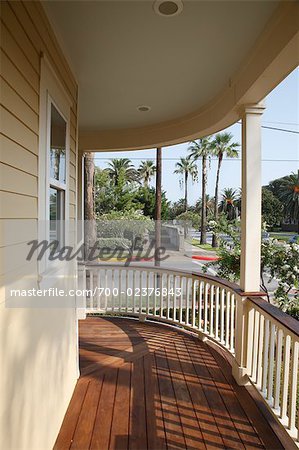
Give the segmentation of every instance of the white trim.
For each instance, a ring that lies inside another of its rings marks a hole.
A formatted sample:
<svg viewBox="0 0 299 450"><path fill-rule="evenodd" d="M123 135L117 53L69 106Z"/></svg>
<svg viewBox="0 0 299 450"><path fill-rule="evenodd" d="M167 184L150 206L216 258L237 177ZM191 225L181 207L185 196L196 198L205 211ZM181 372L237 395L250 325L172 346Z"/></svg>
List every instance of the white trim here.
<svg viewBox="0 0 299 450"><path fill-rule="evenodd" d="M40 92L39 138L39 151L38 194L38 241L49 240L49 199L50 177L49 165L50 151L50 132L51 110L52 103L66 122L66 158L65 162L66 170L66 185L62 186L65 193L65 224L69 223L69 179L70 147L70 111L72 103L71 99L58 78L53 68L46 57L42 54L41 63ZM38 263L39 281L41 282L44 277L56 270L62 271L65 263L49 263L48 259L46 256ZM68 234L66 229L65 236L65 245L68 245Z"/></svg>

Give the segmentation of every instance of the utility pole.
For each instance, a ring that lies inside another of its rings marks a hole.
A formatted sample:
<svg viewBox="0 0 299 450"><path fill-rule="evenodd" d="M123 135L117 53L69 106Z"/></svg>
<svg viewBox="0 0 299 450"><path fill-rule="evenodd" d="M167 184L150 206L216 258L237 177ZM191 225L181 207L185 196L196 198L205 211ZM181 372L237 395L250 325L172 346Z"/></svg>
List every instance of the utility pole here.
<svg viewBox="0 0 299 450"><path fill-rule="evenodd" d="M161 211L162 189L162 150L160 146L156 151L156 194L155 217L155 257L155 265L160 267L160 261L157 257L157 249L161 247Z"/></svg>

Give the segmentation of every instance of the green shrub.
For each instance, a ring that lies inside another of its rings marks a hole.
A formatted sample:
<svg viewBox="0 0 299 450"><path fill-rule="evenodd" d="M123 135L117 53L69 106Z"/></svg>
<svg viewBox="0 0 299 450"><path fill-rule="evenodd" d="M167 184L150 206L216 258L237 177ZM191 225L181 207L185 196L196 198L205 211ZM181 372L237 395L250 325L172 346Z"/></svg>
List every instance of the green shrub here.
<svg viewBox="0 0 299 450"><path fill-rule="evenodd" d="M131 244L130 240L120 237L121 238L116 237L113 237L109 238L101 238L98 242L98 247L101 249L105 248L113 250L117 249L128 250L130 249L131 245Z"/></svg>

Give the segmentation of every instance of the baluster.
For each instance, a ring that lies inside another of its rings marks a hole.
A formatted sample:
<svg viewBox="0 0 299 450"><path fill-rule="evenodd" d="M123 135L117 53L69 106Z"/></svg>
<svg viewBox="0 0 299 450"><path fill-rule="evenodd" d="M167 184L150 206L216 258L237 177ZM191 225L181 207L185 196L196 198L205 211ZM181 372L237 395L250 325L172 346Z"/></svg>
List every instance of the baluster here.
<svg viewBox="0 0 299 450"><path fill-rule="evenodd" d="M138 313L141 314L142 314L142 279L143 271L138 271L139 277L139 309Z"/></svg>
<svg viewBox="0 0 299 450"><path fill-rule="evenodd" d="M163 288L164 275L163 273L159 273L158 278L159 282L160 300L160 307L159 316L162 317L163 317L163 298L162 294Z"/></svg>
<svg viewBox="0 0 299 450"><path fill-rule="evenodd" d="M198 317L199 315L199 330L202 331L203 329L202 323L203 319L203 298L204 286L204 282L200 281L199 286L199 303L198 307L199 311Z"/></svg>
<svg viewBox="0 0 299 450"><path fill-rule="evenodd" d="M275 377L275 382L274 403L274 409L278 409L280 406L280 401L281 379L282 357L283 330L282 329L278 329L277 334L277 339L276 356Z"/></svg>
<svg viewBox="0 0 299 450"><path fill-rule="evenodd" d="M184 283L184 279L183 277L179 277L180 281L181 295L180 294L179 309L179 322L182 323L183 321L183 293Z"/></svg>
<svg viewBox="0 0 299 450"><path fill-rule="evenodd" d="M185 321L186 325L190 325L189 315L190 307L190 278L186 278L186 304Z"/></svg>
<svg viewBox="0 0 299 450"><path fill-rule="evenodd" d="M264 395L266 395L267 383L268 373L269 353L269 320L265 318L264 344L263 347L263 366L262 387L262 391Z"/></svg>
<svg viewBox="0 0 299 450"><path fill-rule="evenodd" d="M196 279L192 278L192 327L195 328L196 324L196 302L197 290L198 282Z"/></svg>
<svg viewBox="0 0 299 450"><path fill-rule="evenodd" d="M124 289L125 301L125 312L128 312L128 295L129 279L129 269L126 269L125 272L125 285Z"/></svg>
<svg viewBox="0 0 299 450"><path fill-rule="evenodd" d="M218 340L219 340L219 296L220 290L219 286L216 287L215 300L215 339Z"/></svg>
<svg viewBox="0 0 299 450"><path fill-rule="evenodd" d="M235 295L233 294L231 294L230 315L230 348L231 352L234 352L234 340L235 322Z"/></svg>
<svg viewBox="0 0 299 450"><path fill-rule="evenodd" d="M288 394L289 386L289 382L290 360L290 355L291 339L290 335L285 335L283 353L283 380L282 387L281 408L281 412L280 416L282 420L285 420L287 416Z"/></svg>
<svg viewBox="0 0 299 450"><path fill-rule="evenodd" d="M97 289L96 304L96 308L97 310L101 310L101 298L100 294L101 280L101 274L100 276L101 269L98 269L97 272Z"/></svg>
<svg viewBox="0 0 299 450"><path fill-rule="evenodd" d="M206 283L204 289L204 333L207 333L208 315L208 303L209 287L210 287L208 283Z"/></svg>
<svg viewBox="0 0 299 450"><path fill-rule="evenodd" d="M270 337L269 358L269 371L268 380L267 395L267 399L270 403L270 405L272 405L273 397L273 383L274 365L274 361L275 341L275 324L271 323L270 332Z"/></svg>
<svg viewBox="0 0 299 450"><path fill-rule="evenodd" d="M230 326L230 292L228 291L226 291L226 302L225 327L225 343L226 347L229 347L229 338L230 332L229 334Z"/></svg>
<svg viewBox="0 0 299 450"><path fill-rule="evenodd" d="M171 282L171 275L169 274L166 275L167 279L167 291L166 295L167 300L166 309L166 318L169 319L170 300L170 296Z"/></svg>
<svg viewBox="0 0 299 450"><path fill-rule="evenodd" d="M94 285L93 280L94 282L93 277L93 272L91 269L89 273L90 275L89 279L90 281L89 285L90 291L90 308L93 312L94 305L93 292Z"/></svg>
<svg viewBox="0 0 299 450"><path fill-rule="evenodd" d="M150 272L147 271L146 274L146 313L148 316L149 312L149 282Z"/></svg>
<svg viewBox="0 0 299 450"><path fill-rule="evenodd" d="M297 392L298 370L298 366L299 346L299 342L295 341L293 337L292 350L291 377L291 381L289 403L289 421L288 425L289 429L293 431L295 429L296 417L296 410Z"/></svg>
<svg viewBox="0 0 299 450"><path fill-rule="evenodd" d="M135 301L136 302L135 292L136 286L136 273L134 268L132 271L132 311L134 315L136 307Z"/></svg>
<svg viewBox="0 0 299 450"><path fill-rule="evenodd" d="M259 341L258 343L259 337L259 333L260 313L257 311L255 311L254 329L253 344L252 368L251 373L251 377L254 383L256 383L257 379L257 363L259 348Z"/></svg>
<svg viewBox="0 0 299 450"><path fill-rule="evenodd" d="M122 293L122 271L123 270L119 269L119 273L118 288L119 307L119 311L122 311L123 307L122 306L122 296L121 291Z"/></svg>
<svg viewBox="0 0 299 450"><path fill-rule="evenodd" d="M176 307L177 303L176 299L177 293L176 289L177 289L178 284L177 283L177 276L175 276L174 279L174 288L173 305L173 320L176 321L177 321Z"/></svg>
<svg viewBox="0 0 299 450"><path fill-rule="evenodd" d="M210 336L214 336L214 292L215 286L213 285L211 285L210 290L210 321L209 332Z"/></svg>
<svg viewBox="0 0 299 450"><path fill-rule="evenodd" d="M223 289L221 289L220 312L220 342L223 343L224 341L224 302L225 290Z"/></svg>
<svg viewBox="0 0 299 450"><path fill-rule="evenodd" d="M264 316L260 315L259 339L258 359L257 364L257 379L256 383L259 388L261 389L262 385L262 376L263 368L262 363L263 357L263 353L262 351L264 343L264 338L265 320Z"/></svg>

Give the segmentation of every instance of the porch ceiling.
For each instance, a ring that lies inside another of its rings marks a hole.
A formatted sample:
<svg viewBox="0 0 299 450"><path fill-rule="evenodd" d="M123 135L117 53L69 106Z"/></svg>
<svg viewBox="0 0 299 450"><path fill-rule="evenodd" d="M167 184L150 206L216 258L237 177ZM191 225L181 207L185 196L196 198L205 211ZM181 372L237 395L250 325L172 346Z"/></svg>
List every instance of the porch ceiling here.
<svg viewBox="0 0 299 450"><path fill-rule="evenodd" d="M154 12L152 1L47 1L43 2L48 16L71 64L78 80L80 92L79 126L84 135L96 132L106 148L111 135L115 138L116 130L122 135L131 129L129 136L136 135L135 144L144 147L157 143L140 138L143 129L159 127L171 122L179 123L210 107L211 101L231 87L234 74L239 70L278 5L279 1L183 1L183 11L175 17L162 17ZM141 112L136 109L140 105L148 105L152 109L148 112ZM110 148L119 148L112 140ZM177 140L183 139L183 135L179 132Z"/></svg>

